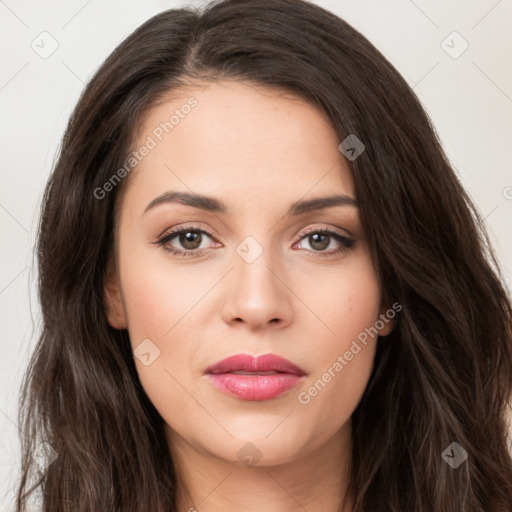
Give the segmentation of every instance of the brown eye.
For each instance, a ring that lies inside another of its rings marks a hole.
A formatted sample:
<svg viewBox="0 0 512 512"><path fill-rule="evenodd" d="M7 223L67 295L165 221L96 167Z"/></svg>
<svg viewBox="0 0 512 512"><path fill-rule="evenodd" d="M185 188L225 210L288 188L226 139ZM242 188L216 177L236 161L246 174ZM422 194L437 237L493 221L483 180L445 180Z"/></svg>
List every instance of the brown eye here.
<svg viewBox="0 0 512 512"><path fill-rule="evenodd" d="M302 249L306 249L317 256L332 256L336 254L340 254L352 247L354 245L355 241L334 231L328 230L318 230L314 231L311 231L305 234L296 245L297 246ZM306 241L310 248L301 245ZM325 250L329 248L330 246L330 250Z"/></svg>
<svg viewBox="0 0 512 512"><path fill-rule="evenodd" d="M199 255L204 250L209 249L213 241L213 236L201 229L193 227L185 227L180 229L174 229L173 231L165 233L159 237L155 244L163 246L164 249L176 255L185 256Z"/></svg>
<svg viewBox="0 0 512 512"><path fill-rule="evenodd" d="M325 249L329 246L331 237L328 235L319 233L315 233L308 236L308 239L311 247L316 250L320 250L320 251Z"/></svg>
<svg viewBox="0 0 512 512"><path fill-rule="evenodd" d="M180 243L184 249L189 250L193 250L198 248L201 244L202 238L202 233L195 231L187 231L179 234L177 237Z"/></svg>

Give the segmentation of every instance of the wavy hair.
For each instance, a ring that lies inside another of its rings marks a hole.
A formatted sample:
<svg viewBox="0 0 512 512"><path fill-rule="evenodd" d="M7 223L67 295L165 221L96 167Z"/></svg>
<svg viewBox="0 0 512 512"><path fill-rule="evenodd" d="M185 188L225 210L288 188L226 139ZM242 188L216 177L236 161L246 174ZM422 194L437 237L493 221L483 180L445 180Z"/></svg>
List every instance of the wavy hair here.
<svg viewBox="0 0 512 512"><path fill-rule="evenodd" d="M452 169L428 117L412 90L388 60L362 35L343 20L317 5L301 0L226 0L211 2L202 8L175 9L159 13L138 28L113 51L89 82L71 116L43 198L37 245L42 331L24 377L19 417L22 430L22 470L16 494L16 512L25 511L30 497L38 488L43 512L121 512L174 511L177 478L163 431L163 421L139 383L127 330L113 330L107 323L103 290L108 261L112 254L116 207L127 179L100 200L94 194L123 164L146 112L163 96L183 85L226 79L233 79L290 92L303 98L328 117L340 141L354 133L367 146L361 157L347 163L353 176L363 224L387 302L399 301L403 308L395 331L378 345L373 371L362 399L353 415L353 465L349 481L355 497L355 512L510 512L512 508L512 469L506 412L512 392L512 309L481 219ZM467 461L454 470L441 456L454 441L468 453ZM38 451L48 457L48 446L57 453L56 460L36 465Z"/></svg>

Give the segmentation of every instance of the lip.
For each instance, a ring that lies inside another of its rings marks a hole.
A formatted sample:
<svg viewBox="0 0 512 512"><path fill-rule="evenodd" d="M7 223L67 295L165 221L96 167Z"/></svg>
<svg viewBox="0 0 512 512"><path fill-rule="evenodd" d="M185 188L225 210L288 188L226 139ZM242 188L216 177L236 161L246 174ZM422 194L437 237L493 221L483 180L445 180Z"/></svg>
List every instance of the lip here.
<svg viewBox="0 0 512 512"><path fill-rule="evenodd" d="M222 392L240 399L257 401L270 400L297 386L303 379L306 374L305 371L290 361L274 354L267 354L257 357L246 354L238 354L222 360L207 368L205 372L213 386Z"/></svg>

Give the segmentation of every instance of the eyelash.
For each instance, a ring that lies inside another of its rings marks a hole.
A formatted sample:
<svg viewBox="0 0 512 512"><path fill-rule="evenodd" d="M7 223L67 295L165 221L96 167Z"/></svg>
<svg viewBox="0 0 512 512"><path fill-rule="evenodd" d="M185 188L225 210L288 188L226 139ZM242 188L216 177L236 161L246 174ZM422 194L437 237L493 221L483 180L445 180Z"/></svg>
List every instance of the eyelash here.
<svg viewBox="0 0 512 512"><path fill-rule="evenodd" d="M154 243L154 244L162 247L174 256L185 258L194 257L209 249L199 249L188 251L170 248L165 245L178 235L189 232L195 232L207 235L214 240L213 234L201 228L191 225L178 228L169 232L162 233ZM328 236L333 238L341 244L340 248L329 251L316 251L308 250L308 252L314 252L316 256L321 257L327 257L342 253L349 249L354 245L355 241L335 231L327 229L315 229L313 228L302 235L297 243L301 241L308 236L312 234L318 234Z"/></svg>

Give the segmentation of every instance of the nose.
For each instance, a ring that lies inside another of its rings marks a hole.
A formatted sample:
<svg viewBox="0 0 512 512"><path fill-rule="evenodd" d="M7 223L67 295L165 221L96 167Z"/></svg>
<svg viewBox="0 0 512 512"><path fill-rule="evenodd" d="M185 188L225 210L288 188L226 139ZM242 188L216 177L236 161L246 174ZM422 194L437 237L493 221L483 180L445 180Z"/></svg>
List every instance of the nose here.
<svg viewBox="0 0 512 512"><path fill-rule="evenodd" d="M270 258L270 251L264 251L255 261L249 262L235 254L233 261L234 268L229 274L229 280L225 284L227 290L223 307L223 318L226 323L236 326L236 324L245 325L250 329L255 331L267 328L280 329L285 327L291 323L293 314L292 303L293 293L289 286L285 270L275 260Z"/></svg>

